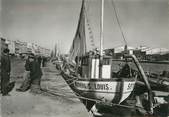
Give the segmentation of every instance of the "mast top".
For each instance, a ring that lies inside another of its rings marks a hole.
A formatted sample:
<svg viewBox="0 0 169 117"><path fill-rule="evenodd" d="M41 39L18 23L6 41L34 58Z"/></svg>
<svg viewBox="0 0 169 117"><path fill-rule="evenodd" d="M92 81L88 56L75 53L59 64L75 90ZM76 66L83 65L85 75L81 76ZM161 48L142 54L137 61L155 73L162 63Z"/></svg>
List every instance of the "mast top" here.
<svg viewBox="0 0 169 117"><path fill-rule="evenodd" d="M100 55L102 58L103 54L103 41L104 37L103 33L104 29L104 0L101 0L101 20L100 25L101 29L100 36Z"/></svg>

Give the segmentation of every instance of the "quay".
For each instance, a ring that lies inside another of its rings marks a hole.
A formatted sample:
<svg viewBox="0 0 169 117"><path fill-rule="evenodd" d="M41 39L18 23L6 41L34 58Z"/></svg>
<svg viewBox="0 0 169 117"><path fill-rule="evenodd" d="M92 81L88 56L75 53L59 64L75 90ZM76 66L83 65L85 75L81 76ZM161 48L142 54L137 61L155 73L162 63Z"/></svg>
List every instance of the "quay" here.
<svg viewBox="0 0 169 117"><path fill-rule="evenodd" d="M24 65L24 62L20 60L16 60L12 62L12 72L11 77L12 75L12 80L16 81L16 85L12 92L11 91L10 96L1 97L0 101L1 107L0 115L3 117L88 117L90 116L85 107L80 101L78 98L71 98L69 97L74 97L74 94L65 82L62 77L57 75L57 71L55 67L55 66L50 63L49 63L47 67L41 69L43 69L42 85L41 83L42 88L55 88L55 90L58 95L52 95L48 93L43 92L42 94L34 95L29 92L29 90L26 92L16 92L16 88L18 88L23 80L22 77ZM17 69L13 69L16 67L13 67L17 65Z"/></svg>

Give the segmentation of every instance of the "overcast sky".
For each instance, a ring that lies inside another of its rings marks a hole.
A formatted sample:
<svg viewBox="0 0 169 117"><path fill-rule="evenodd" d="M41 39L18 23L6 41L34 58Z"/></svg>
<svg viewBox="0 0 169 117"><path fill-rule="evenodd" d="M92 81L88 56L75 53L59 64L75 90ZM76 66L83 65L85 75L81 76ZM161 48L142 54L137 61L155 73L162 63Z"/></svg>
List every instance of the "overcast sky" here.
<svg viewBox="0 0 169 117"><path fill-rule="evenodd" d="M24 41L36 43L40 45L48 48L52 48L59 39L62 51L65 52L69 49L76 31L77 25L81 4L81 0L0 0L2 3L1 17L0 22L2 19L1 30L0 29L2 36L11 40L15 40L19 39ZM169 0L114 0L118 14L121 25L128 43L131 46L135 46L144 45L152 47L164 47L169 49ZM111 0L105 0L105 6L104 29L104 47L109 48L124 44L114 13ZM95 39L95 43L98 47L99 34L100 8L100 0L87 0L86 4L88 17L90 21L90 25L92 29Z"/></svg>

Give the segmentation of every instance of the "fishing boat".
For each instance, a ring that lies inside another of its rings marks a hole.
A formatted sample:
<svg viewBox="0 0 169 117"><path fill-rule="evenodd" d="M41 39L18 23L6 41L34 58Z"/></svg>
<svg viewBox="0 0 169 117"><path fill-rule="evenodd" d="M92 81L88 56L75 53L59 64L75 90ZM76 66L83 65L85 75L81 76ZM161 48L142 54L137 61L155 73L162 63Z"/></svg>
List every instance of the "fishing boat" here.
<svg viewBox="0 0 169 117"><path fill-rule="evenodd" d="M74 81L73 88L78 94L87 98L90 98L94 99L103 100L110 102L119 103L123 102L131 93L133 90L136 80L136 76L133 75L128 75L130 74L129 72L127 77L126 77L120 77L120 73L118 78L113 76L112 75L111 68L113 67L111 63L111 57L107 57L102 55L103 51L101 46L100 54L96 53L91 54L93 55L87 54L85 49L86 47L85 36L85 32L80 32L85 30L85 16L84 11L85 9L84 0L83 0L82 5L79 21L77 30L70 53L70 58L75 59L76 59L78 69L80 69L80 73L78 70L77 73L80 76L75 80ZM102 40L103 39L103 35L102 34L101 39ZM102 47L102 43L101 41L101 45Z"/></svg>
<svg viewBox="0 0 169 117"><path fill-rule="evenodd" d="M126 61L125 65L117 72L115 74L112 70L113 67L112 62L112 58L103 54L103 28L104 6L104 0L102 0L101 9L101 24L100 47L100 51L96 50L87 52L86 49L86 45L85 22L85 2L86 1L82 0L82 4L81 8L80 15L76 32L70 51L69 57L63 60L63 64L61 68L61 74L67 83L70 87L86 106L88 110L91 110L96 103L101 102L108 104L112 104L119 105L125 101L130 95L132 93L137 81L137 79L138 73L132 70L129 64L128 65L128 60L133 60L142 78L142 80L148 90L148 94L149 94L148 98L149 102L149 111L152 111L153 108L151 87L150 86L146 76L139 62L135 56L129 54L127 49L127 45L125 45L124 58L125 62Z"/></svg>

